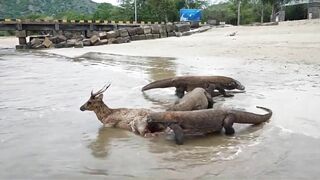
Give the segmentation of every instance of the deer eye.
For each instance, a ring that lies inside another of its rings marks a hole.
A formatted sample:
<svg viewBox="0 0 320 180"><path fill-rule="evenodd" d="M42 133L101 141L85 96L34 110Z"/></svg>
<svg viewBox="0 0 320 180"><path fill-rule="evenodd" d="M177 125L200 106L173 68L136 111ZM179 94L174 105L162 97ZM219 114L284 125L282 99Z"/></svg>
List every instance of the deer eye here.
<svg viewBox="0 0 320 180"><path fill-rule="evenodd" d="M89 101L88 100L87 105L91 105L93 103Z"/></svg>

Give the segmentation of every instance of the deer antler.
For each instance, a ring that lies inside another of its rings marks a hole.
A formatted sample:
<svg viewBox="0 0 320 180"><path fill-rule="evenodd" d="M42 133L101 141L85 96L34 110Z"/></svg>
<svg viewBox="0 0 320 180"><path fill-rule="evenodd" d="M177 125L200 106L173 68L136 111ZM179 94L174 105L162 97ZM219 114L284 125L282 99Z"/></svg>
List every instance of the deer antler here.
<svg viewBox="0 0 320 180"><path fill-rule="evenodd" d="M108 85L106 85L101 89L97 92L95 93L94 94L92 89L91 93L91 97L94 97L105 92L109 87L111 84L110 82Z"/></svg>

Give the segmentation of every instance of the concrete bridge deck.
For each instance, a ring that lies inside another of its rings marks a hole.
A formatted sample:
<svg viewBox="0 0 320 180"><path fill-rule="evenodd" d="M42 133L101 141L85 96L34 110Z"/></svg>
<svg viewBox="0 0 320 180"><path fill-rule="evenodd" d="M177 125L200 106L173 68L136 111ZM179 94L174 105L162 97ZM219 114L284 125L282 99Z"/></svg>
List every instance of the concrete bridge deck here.
<svg viewBox="0 0 320 180"><path fill-rule="evenodd" d="M88 30L95 31L107 31L117 29L124 27L137 27L146 23L142 22L138 23L126 22L119 21L117 22L113 21L95 20L30 20L10 19L0 19L0 31L14 30L21 31L21 30L32 31L42 31L51 30L60 31L58 30L67 31L84 31Z"/></svg>

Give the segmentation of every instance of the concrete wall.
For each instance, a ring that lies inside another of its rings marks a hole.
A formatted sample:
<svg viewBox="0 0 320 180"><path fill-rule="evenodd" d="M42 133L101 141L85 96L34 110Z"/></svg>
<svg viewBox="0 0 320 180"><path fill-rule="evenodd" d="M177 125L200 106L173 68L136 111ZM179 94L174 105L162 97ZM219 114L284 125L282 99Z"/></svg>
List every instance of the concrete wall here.
<svg viewBox="0 0 320 180"><path fill-rule="evenodd" d="M320 2L313 2L312 4L311 2L308 8L308 13L309 19L313 19L320 18Z"/></svg>

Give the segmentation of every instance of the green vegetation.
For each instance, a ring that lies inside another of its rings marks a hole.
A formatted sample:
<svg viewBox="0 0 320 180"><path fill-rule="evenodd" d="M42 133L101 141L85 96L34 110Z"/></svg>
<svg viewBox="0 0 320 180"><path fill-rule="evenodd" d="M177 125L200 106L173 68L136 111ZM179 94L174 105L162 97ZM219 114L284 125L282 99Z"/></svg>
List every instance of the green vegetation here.
<svg viewBox="0 0 320 180"><path fill-rule="evenodd" d="M291 6L286 8L286 20L290 20L305 19L307 18L307 5L305 4L301 4L303 5L299 5Z"/></svg>
<svg viewBox="0 0 320 180"><path fill-rule="evenodd" d="M29 15L34 14L42 16L50 16L54 17L59 14L64 12L73 11L82 14L90 14L94 13L96 9L98 4L93 2L90 0L0 0L0 18L21 18Z"/></svg>
<svg viewBox="0 0 320 180"><path fill-rule="evenodd" d="M96 3L89 0L0 0L0 18L40 19L70 19L74 20L87 19L125 21L134 21L134 0L118 0L122 4L119 6L114 6L108 3ZM184 0L137 0L138 21L167 22L179 21L179 10L182 8L203 8L203 22L212 19L232 24L237 24L237 9L239 0L228 0L222 3L208 6L207 1L201 0L188 1ZM289 0L241 0L241 24L247 24L257 22L266 22L270 20L271 15L279 11L280 5ZM306 17L306 6L298 6L294 7L286 8L287 19L300 19Z"/></svg>
<svg viewBox="0 0 320 180"><path fill-rule="evenodd" d="M0 37L3 36L12 36L16 33L13 31L0 31Z"/></svg>

